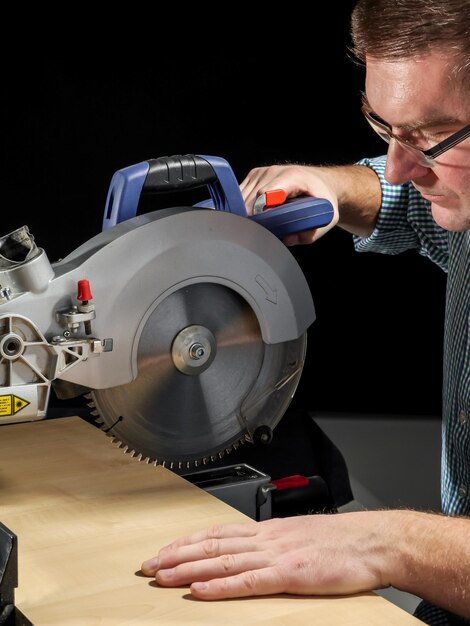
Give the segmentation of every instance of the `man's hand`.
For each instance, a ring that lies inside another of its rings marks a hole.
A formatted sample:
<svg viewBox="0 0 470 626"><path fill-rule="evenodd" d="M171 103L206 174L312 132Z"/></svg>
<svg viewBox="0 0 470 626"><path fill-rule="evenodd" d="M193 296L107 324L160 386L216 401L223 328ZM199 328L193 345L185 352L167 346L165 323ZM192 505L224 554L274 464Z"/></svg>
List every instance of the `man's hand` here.
<svg viewBox="0 0 470 626"><path fill-rule="evenodd" d="M469 574L470 550L468 539L470 518L456 517L452 518L437 514L408 510L380 510L322 515L300 516L234 525L217 526L177 540L160 550L158 556L143 563L141 569L146 576L153 576L160 585L170 587L189 585L193 596L206 600L285 593L301 595L340 595L370 591L390 586L413 594L454 613L470 619L470 578Z"/></svg>
<svg viewBox="0 0 470 626"><path fill-rule="evenodd" d="M388 536L389 531L382 522L381 514L373 512L299 516L235 525L216 526L187 537L180 538L162 549L156 557L142 563L142 572L148 576L154 576L159 585L172 587L191 584L191 594L206 600L283 593L310 595L346 594L367 591L387 586L391 583L381 575L385 544L383 537ZM401 568L398 561L393 567Z"/></svg>
<svg viewBox="0 0 470 626"><path fill-rule="evenodd" d="M308 244L317 240L336 225L353 234L362 237L367 237L373 232L381 204L381 187L377 175L371 168L361 165L331 166L274 165L252 169L240 185L248 212L252 212L254 202L259 195L277 189L283 189L289 198L301 196L309 196L326 199L331 202L335 214L332 220L327 226L283 238L285 245Z"/></svg>
<svg viewBox="0 0 470 626"><path fill-rule="evenodd" d="M283 189L289 198L301 196L312 196L329 200L333 206L335 215L329 225L322 228L299 233L286 237L282 240L286 245L307 244L314 242L332 228L338 222L338 201L335 193L328 183L328 176L326 169L296 165L262 167L251 170L240 185L248 212L252 212L254 203L261 194L277 189Z"/></svg>

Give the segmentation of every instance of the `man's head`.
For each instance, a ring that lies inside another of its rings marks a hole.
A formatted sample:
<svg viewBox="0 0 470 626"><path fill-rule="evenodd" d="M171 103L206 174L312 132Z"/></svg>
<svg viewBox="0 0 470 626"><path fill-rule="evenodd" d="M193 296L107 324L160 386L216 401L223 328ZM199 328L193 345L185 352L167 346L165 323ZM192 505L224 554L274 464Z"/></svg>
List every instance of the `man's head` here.
<svg viewBox="0 0 470 626"><path fill-rule="evenodd" d="M431 151L439 144L470 124L470 0L359 0L353 12L351 27L354 54L366 64L365 106L367 110L387 127L393 137L390 141L385 175L389 182L398 184L411 180L413 184L432 204L433 215L437 223L450 230L460 231L470 229L470 137L439 155L426 166L426 161L407 149L408 144L426 152Z"/></svg>
<svg viewBox="0 0 470 626"><path fill-rule="evenodd" d="M470 88L470 0L358 0L351 17L352 50L357 58L365 62L367 56L387 61L401 60L438 51L454 59L450 69L452 75L461 80Z"/></svg>

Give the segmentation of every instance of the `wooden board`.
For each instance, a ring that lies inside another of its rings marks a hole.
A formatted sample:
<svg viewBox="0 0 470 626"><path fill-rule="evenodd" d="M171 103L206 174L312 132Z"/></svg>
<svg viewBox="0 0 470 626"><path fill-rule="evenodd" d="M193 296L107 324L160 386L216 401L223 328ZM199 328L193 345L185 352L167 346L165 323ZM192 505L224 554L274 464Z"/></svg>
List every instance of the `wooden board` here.
<svg viewBox="0 0 470 626"><path fill-rule="evenodd" d="M146 464L124 453L104 433L77 417L69 417L0 427L0 521L18 535L19 555L19 587L16 592L16 604L36 626L192 625L302 625L307 624L397 626L422 623L375 593L344 597L298 597L284 595L213 602L197 601L190 596L187 588L167 589L158 587L152 580L141 576L139 570L142 561L156 554L159 548L178 536L218 523L240 522L249 519L228 505L164 468Z"/></svg>

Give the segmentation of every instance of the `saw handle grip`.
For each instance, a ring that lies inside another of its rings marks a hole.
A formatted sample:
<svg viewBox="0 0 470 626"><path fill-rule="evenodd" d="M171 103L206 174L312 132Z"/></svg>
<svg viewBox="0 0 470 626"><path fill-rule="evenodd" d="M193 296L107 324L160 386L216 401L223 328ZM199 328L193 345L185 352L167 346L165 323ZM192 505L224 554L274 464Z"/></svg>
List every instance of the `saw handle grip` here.
<svg viewBox="0 0 470 626"><path fill-rule="evenodd" d="M197 155L176 155L151 159L119 170L113 175L107 196L103 222L103 230L136 216L140 197L161 192L176 192L206 185L209 189L211 206L216 209L246 216L246 210L237 181L227 161L219 157L205 157Z"/></svg>
<svg viewBox="0 0 470 626"><path fill-rule="evenodd" d="M119 170L113 175L107 197L102 227L105 230L119 223L136 216L141 195L178 191L207 185L211 198L193 206L200 207L208 207L246 217L261 224L280 238L296 233L327 225L333 217L333 207L327 200L309 197L290 200L281 206L252 215L248 215L239 185L229 164L224 158L213 156L188 154L161 157L142 162Z"/></svg>

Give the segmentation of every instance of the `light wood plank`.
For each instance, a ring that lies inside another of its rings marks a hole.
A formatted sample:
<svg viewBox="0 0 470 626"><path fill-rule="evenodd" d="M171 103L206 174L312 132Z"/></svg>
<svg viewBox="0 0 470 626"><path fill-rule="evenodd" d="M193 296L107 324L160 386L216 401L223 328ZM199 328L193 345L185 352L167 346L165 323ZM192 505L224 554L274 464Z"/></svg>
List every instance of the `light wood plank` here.
<svg viewBox="0 0 470 626"><path fill-rule="evenodd" d="M240 522L249 519L228 505L164 468L146 464L125 454L104 433L77 417L58 419L0 427L0 520L18 535L20 585L16 593L16 604L36 626L108 626L157 624L161 626L235 624L267 626L311 624L365 626L402 626L422 623L374 593L335 598L280 596L209 602L193 600L187 588L171 589L160 588L151 580L139 575L140 563L156 553L159 548L176 537L216 523Z"/></svg>

